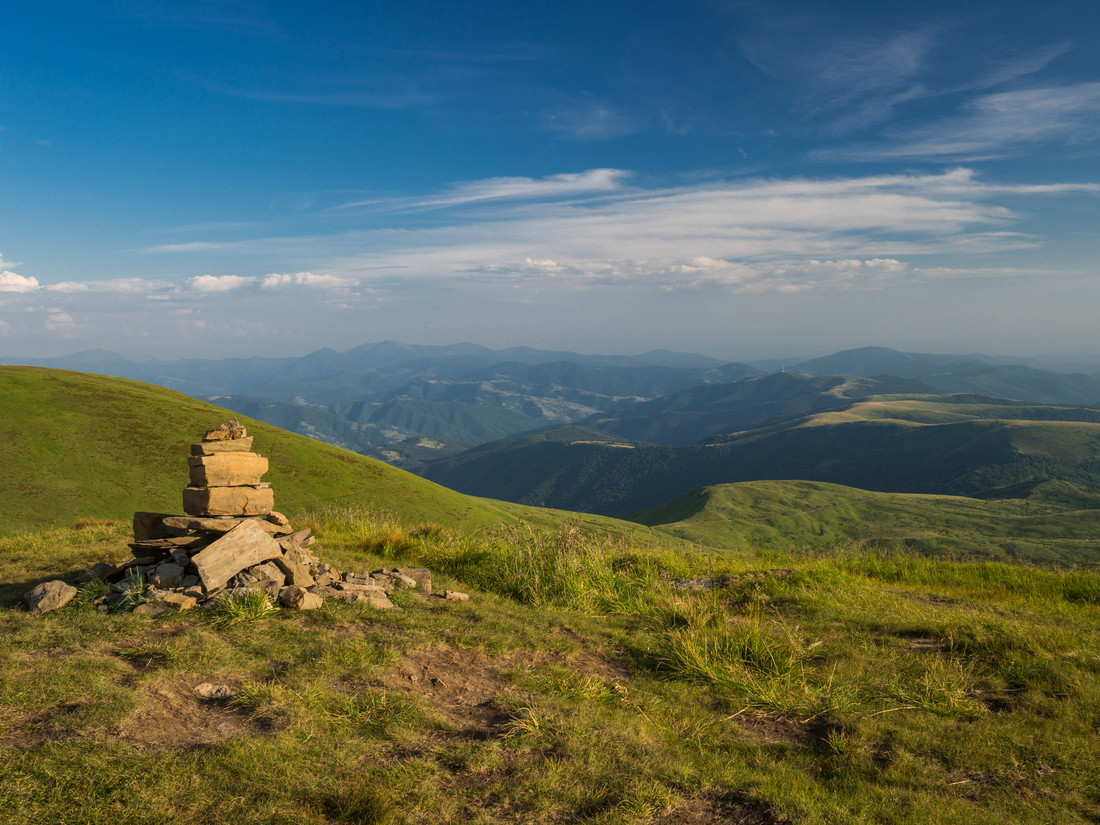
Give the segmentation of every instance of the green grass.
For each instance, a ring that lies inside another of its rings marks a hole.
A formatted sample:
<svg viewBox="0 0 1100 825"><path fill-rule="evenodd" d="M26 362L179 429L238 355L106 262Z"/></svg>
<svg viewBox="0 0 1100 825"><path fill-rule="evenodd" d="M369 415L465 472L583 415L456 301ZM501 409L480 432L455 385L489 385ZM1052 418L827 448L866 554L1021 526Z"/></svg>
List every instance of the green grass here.
<svg viewBox="0 0 1100 825"><path fill-rule="evenodd" d="M326 507L299 516L320 536L315 550L337 565L355 570L396 563L431 567L437 589L463 589L474 597L461 605L399 592L396 613L334 603L304 614L283 610L221 626L201 610L149 619L77 605L37 618L22 611L10 586L0 599L0 823L17 822L547 822L643 823L668 811L706 811L716 798L738 815L803 823L1090 822L1100 813L1095 766L1100 758L1100 573L833 550L810 554L749 550L736 554L626 540L572 525L548 532L513 526L470 531L366 509ZM126 527L101 523L0 539L0 580L22 582L63 574L117 552L126 539ZM700 592L678 592L669 582L690 575L725 575L726 588ZM188 692L201 681L228 685L237 698L226 704L200 702Z"/></svg>
<svg viewBox="0 0 1100 825"><path fill-rule="evenodd" d="M835 547L845 542L855 542L864 547L959 559L994 559L1066 564L1095 564L1100 562L1100 509L1072 509L1040 499L981 500L967 497L874 492L820 482L798 481L761 481L706 487L632 517L640 523L653 526L658 532L690 541L728 548L764 547L790 549Z"/></svg>

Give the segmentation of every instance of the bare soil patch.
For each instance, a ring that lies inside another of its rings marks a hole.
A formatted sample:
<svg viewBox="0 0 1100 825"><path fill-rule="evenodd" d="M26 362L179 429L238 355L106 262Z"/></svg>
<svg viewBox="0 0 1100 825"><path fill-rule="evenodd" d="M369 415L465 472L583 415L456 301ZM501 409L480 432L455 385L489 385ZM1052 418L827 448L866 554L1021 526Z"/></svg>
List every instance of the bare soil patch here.
<svg viewBox="0 0 1100 825"><path fill-rule="evenodd" d="M618 680L626 678L629 674L623 667L596 653L584 650L567 658L564 654L541 651L521 651L502 656L495 656L476 649L439 647L414 649L404 652L395 664L381 679L382 685L389 690L422 697L428 705L442 713L462 734L485 737L499 735L512 715L497 702L501 696L513 690L503 674L517 667L531 668L550 663L567 665L580 674Z"/></svg>
<svg viewBox="0 0 1100 825"><path fill-rule="evenodd" d="M743 795L726 791L708 791L693 797L674 809L653 820L652 825L776 825L787 821L778 819L765 803L747 799Z"/></svg>
<svg viewBox="0 0 1100 825"><path fill-rule="evenodd" d="M478 650L462 648L429 648L410 650L404 653L396 664L381 679L385 687L396 692L421 696L432 707L438 710L460 730L468 734L495 735L510 717L495 701L509 688L499 673L522 657L516 654L508 657L495 657Z"/></svg>
<svg viewBox="0 0 1100 825"><path fill-rule="evenodd" d="M177 749L205 746L235 736L262 734L272 727L266 720L253 718L224 700L208 700L195 695L193 688L204 680L193 677L159 685L138 685L133 689L140 694L136 709L119 725L106 728L76 728L71 721L84 708L86 703L65 703L33 715L11 721L11 734L0 736L0 747L23 749L51 742L79 739L95 742L125 742L140 748Z"/></svg>
<svg viewBox="0 0 1100 825"><path fill-rule="evenodd" d="M823 746L836 726L822 719L803 721L772 715L751 715L745 714L732 719L741 729L762 745L783 746L793 746L815 749Z"/></svg>
<svg viewBox="0 0 1100 825"><path fill-rule="evenodd" d="M194 694L194 687L205 680L190 677L147 689L139 707L113 734L113 738L133 743L141 747L158 748L186 748L207 745L232 737L261 734L271 726L263 720L250 718L246 713L223 700L205 699Z"/></svg>

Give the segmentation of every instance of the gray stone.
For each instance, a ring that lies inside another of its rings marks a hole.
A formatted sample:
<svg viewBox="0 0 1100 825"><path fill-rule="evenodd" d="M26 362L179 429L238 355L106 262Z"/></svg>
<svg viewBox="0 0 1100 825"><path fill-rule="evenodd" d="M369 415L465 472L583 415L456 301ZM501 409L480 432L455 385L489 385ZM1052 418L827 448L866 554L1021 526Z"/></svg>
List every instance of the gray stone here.
<svg viewBox="0 0 1100 825"><path fill-rule="evenodd" d="M267 514L267 520L273 524L280 527L286 528L290 527L290 520L283 514L277 511L273 511Z"/></svg>
<svg viewBox="0 0 1100 825"><path fill-rule="evenodd" d="M389 574L382 570L378 570L371 574L371 579L370 583L377 587L381 587L387 593L393 593L396 588L394 585L394 580L389 578Z"/></svg>
<svg viewBox="0 0 1100 825"><path fill-rule="evenodd" d="M59 579L39 584L25 594L24 599L28 606L29 611L34 614L42 614L65 607L77 594L77 589Z"/></svg>
<svg viewBox="0 0 1100 825"><path fill-rule="evenodd" d="M260 579L247 571L242 571L230 580L228 584L233 588L246 588L257 589L261 583Z"/></svg>
<svg viewBox="0 0 1100 825"><path fill-rule="evenodd" d="M177 587L182 590L187 590L201 584L197 575L186 575L181 581Z"/></svg>
<svg viewBox="0 0 1100 825"><path fill-rule="evenodd" d="M251 452L254 437L246 436L239 438L216 441L203 442L191 445L191 456L211 455L223 452Z"/></svg>
<svg viewBox="0 0 1100 825"><path fill-rule="evenodd" d="M214 684L206 682L196 686L193 690L194 694L200 698L208 700L219 701L227 701L235 698L235 694L229 686L218 684Z"/></svg>
<svg viewBox="0 0 1100 825"><path fill-rule="evenodd" d="M371 607L378 609L391 610L399 609L388 597L381 588L375 587L335 592L334 598L349 604L355 604L364 603Z"/></svg>
<svg viewBox="0 0 1100 825"><path fill-rule="evenodd" d="M174 563L164 563L157 567L150 576L150 582L155 586L159 588L172 588L180 585L185 573L184 567Z"/></svg>
<svg viewBox="0 0 1100 825"><path fill-rule="evenodd" d="M310 534L312 529L306 528L302 530L279 538L279 542L285 551L289 553L295 548L301 550L305 550L314 542L314 538ZM310 560L314 562L317 561L316 557L309 553Z"/></svg>
<svg viewBox="0 0 1100 825"><path fill-rule="evenodd" d="M265 582L270 583L274 583L278 586L281 587L288 583L286 580L286 575L275 562L266 562L249 569L251 570L247 571L258 580L262 586ZM297 582L290 582L290 584L297 584Z"/></svg>
<svg viewBox="0 0 1100 825"><path fill-rule="evenodd" d="M416 589L420 586L417 579L395 569L388 572L388 574L394 582L395 589Z"/></svg>
<svg viewBox="0 0 1100 825"><path fill-rule="evenodd" d="M89 580L96 579L101 581L105 581L116 574L117 570L116 566L108 563L100 562L92 566L88 572Z"/></svg>
<svg viewBox="0 0 1100 825"><path fill-rule="evenodd" d="M166 614L173 611L168 605L158 600L151 600L138 605L132 611L134 615L154 617Z"/></svg>
<svg viewBox="0 0 1100 825"><path fill-rule="evenodd" d="M164 520L169 514L139 511L134 513L133 520L133 533L135 541L139 541L168 538L175 533L165 527Z"/></svg>
<svg viewBox="0 0 1100 825"><path fill-rule="evenodd" d="M283 589L280 593L279 598L280 604L291 609L304 610L316 609L321 607L323 603L322 597L297 586L292 586Z"/></svg>
<svg viewBox="0 0 1100 825"><path fill-rule="evenodd" d="M255 517L230 517L169 516L164 519L165 525L184 533L196 531L210 533L226 533L238 526L245 521L256 521L267 533L275 533L279 530L278 526L266 521L266 519Z"/></svg>
<svg viewBox="0 0 1100 825"><path fill-rule="evenodd" d="M315 582L314 578L310 574L308 565L297 563L286 557L276 558L274 562L285 575L286 583L290 585L303 588L307 588L313 586Z"/></svg>
<svg viewBox="0 0 1100 825"><path fill-rule="evenodd" d="M193 596L181 593L173 592L162 593L158 598L157 601L167 606L170 610L181 611L191 609L197 605L197 598Z"/></svg>
<svg viewBox="0 0 1100 825"><path fill-rule="evenodd" d="M274 502L274 494L269 484L264 483L253 486L205 487L190 486L183 489L183 509L189 515L205 517L214 516L242 516L265 515L272 510Z"/></svg>
<svg viewBox="0 0 1100 825"><path fill-rule="evenodd" d="M420 592L425 595L430 595L432 592L432 581L430 569L419 567L417 568L396 568L396 572L400 573L413 579L418 587Z"/></svg>
<svg viewBox="0 0 1100 825"><path fill-rule="evenodd" d="M281 555L279 544L253 520L243 522L190 559L202 584L207 591L220 587L240 571Z"/></svg>

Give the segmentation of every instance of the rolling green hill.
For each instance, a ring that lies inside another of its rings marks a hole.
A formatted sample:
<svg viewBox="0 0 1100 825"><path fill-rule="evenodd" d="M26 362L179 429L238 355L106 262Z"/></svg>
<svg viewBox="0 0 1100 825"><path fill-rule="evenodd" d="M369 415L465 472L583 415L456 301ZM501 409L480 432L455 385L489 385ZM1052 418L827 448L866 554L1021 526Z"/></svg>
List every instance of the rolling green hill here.
<svg viewBox="0 0 1100 825"><path fill-rule="evenodd" d="M868 548L917 552L921 555L1074 564L1100 562L1100 509L1081 509L1026 499L984 500L953 496L874 492L820 482L798 481L757 481L705 487L632 516L633 520L688 541L730 548L824 548L847 542L859 542ZM1100 496L1079 491L1084 503L1100 506ZM1062 490L1059 495L1066 498L1072 491Z"/></svg>
<svg viewBox="0 0 1100 825"><path fill-rule="evenodd" d="M1091 490L1100 489L1100 427L1094 409L997 403L968 396L900 397L884 396L832 411L713 439L709 443L686 446L662 446L619 440L593 429L563 428L487 445L429 465L424 475L442 484L468 493L530 504L620 516L645 509L703 486L749 480L806 479L887 492L913 492L989 497L1007 496L1009 490L1050 480L1063 481Z"/></svg>
<svg viewBox="0 0 1100 825"><path fill-rule="evenodd" d="M165 389L129 380L40 368L0 366L0 533L71 524L82 517L128 520L136 510L180 512L182 488L186 485L189 448L205 431L234 416L226 410ZM349 504L402 512L404 518L475 527L504 523L554 521L558 515L499 502L488 502L462 495L377 461L249 419L240 418L255 437L255 450L270 459L270 471L264 478L274 486L277 508L290 514L332 503ZM603 526L622 531L641 528L607 522Z"/></svg>

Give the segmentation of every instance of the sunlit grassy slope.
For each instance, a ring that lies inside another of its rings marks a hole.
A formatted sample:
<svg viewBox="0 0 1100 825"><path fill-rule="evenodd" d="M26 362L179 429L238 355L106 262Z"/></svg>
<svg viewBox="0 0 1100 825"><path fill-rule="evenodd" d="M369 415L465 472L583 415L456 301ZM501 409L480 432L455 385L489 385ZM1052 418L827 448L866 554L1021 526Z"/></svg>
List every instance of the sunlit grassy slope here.
<svg viewBox="0 0 1100 825"><path fill-rule="evenodd" d="M199 440L204 432L236 414L175 392L130 380L41 368L1 367L0 376L0 532L69 525L79 518L129 519L135 510L181 512L181 489L188 483L189 445ZM538 524L559 519L555 513L462 495L383 463L246 418L239 418L255 438L254 450L270 459L270 471L264 478L274 486L277 508L290 514L331 504L400 511L404 518L472 528L524 521ZM595 517L573 517L617 531L643 529Z"/></svg>
<svg viewBox="0 0 1100 825"><path fill-rule="evenodd" d="M731 548L784 548L826 547L849 541L864 542L870 547L903 550L953 558L986 558L1068 563L1095 563L1100 560L1100 509L1079 509L1043 501L1043 490L1032 489L1032 499L981 500L956 496L875 492L821 482L799 481L757 481L706 487L635 515L634 519L662 532L695 542ZM1053 496L1059 499L1071 498L1075 490L1062 484ZM1096 506L1098 502L1085 491L1077 491L1082 503Z"/></svg>

